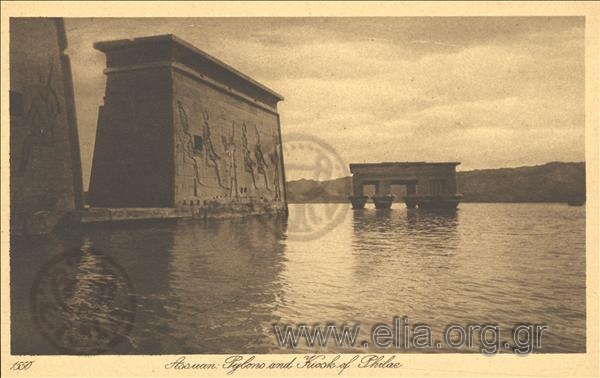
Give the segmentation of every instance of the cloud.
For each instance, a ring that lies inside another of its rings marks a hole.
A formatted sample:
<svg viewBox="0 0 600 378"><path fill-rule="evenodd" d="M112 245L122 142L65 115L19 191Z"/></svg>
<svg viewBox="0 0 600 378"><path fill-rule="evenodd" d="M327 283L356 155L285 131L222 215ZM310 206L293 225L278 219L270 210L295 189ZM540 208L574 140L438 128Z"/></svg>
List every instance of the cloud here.
<svg viewBox="0 0 600 378"><path fill-rule="evenodd" d="M173 33L283 94L287 99L279 105L284 133L309 132L333 145L347 162L420 160L430 161L457 160L463 162L463 169L526 165L559 160L584 160L584 19L579 17L473 17L469 18L317 18L283 19L279 18L189 19L86 19L68 20L69 51L73 64L84 172L89 173L98 106L102 101L104 86L103 55L90 47L97 40L128 38L154 34Z"/></svg>

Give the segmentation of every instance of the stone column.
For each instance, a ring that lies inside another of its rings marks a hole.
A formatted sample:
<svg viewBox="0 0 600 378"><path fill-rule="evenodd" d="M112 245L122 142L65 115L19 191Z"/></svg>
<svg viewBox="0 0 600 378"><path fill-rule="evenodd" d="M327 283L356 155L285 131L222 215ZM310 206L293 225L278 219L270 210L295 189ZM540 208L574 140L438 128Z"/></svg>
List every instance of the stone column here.
<svg viewBox="0 0 600 378"><path fill-rule="evenodd" d="M416 208L417 204L417 184L415 183L410 183L406 185L407 192L404 201L407 207L407 208L412 209Z"/></svg>
<svg viewBox="0 0 600 378"><path fill-rule="evenodd" d="M447 190L449 195L456 195L458 191L457 188L456 177L455 173L454 175L450 176L448 180L447 181Z"/></svg>
<svg viewBox="0 0 600 378"><path fill-rule="evenodd" d="M349 197L353 209L357 210L364 209L366 203L369 197L364 196L363 187L363 183L361 179L357 173L352 176L352 196Z"/></svg>
<svg viewBox="0 0 600 378"><path fill-rule="evenodd" d="M364 195L363 192L363 184L358 174L354 174L352 177L352 195L355 196L359 197Z"/></svg>
<svg viewBox="0 0 600 378"><path fill-rule="evenodd" d="M378 185L377 187L377 191L376 195L379 196L387 196L391 194L391 186L390 181L386 180L381 180Z"/></svg>
<svg viewBox="0 0 600 378"><path fill-rule="evenodd" d="M391 184L389 180L381 180L377 186L377 191L375 196L373 196L373 201L377 209L390 209L394 198L391 194Z"/></svg>

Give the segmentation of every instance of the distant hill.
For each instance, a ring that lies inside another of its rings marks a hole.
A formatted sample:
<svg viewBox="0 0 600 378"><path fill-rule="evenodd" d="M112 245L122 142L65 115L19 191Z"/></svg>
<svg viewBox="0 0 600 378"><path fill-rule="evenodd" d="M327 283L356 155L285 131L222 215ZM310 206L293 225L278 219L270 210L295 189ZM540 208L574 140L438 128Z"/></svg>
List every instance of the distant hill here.
<svg viewBox="0 0 600 378"><path fill-rule="evenodd" d="M463 202L566 202L575 198L585 198L585 162L570 163L552 162L543 165L513 168L491 169L457 172L457 183L459 193L463 194ZM304 179L287 182L288 202L293 203L316 202L347 202L351 191L351 177L346 177L333 180L325 181L308 180Z"/></svg>

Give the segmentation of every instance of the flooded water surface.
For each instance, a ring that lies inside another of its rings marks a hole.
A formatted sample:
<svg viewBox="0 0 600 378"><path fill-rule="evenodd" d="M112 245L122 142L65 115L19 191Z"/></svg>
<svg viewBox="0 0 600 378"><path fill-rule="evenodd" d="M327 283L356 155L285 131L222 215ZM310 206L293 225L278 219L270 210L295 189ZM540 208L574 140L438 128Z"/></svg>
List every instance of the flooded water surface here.
<svg viewBox="0 0 600 378"><path fill-rule="evenodd" d="M73 341L73 349L60 349L74 335L88 335L90 340L104 340L102 353L123 354L244 353L291 353L279 347L272 325L358 324L362 327L361 340L367 340L373 326L379 323L393 324L395 316L408 316L411 327L420 323L430 325L435 340L440 339L448 325L498 324L507 340L515 324L547 324L541 352L585 352L585 208L557 204L464 204L455 212L426 212L406 209L397 204L390 212L371 209L344 212L332 229L315 238L298 237L299 221L309 206L318 213L328 205L290 205L290 218L254 217L209 222L197 221L159 222L94 226L81 231L43 237L13 238L11 256L12 354L88 353ZM79 314L105 314L95 327L67 331L60 325L75 307ZM381 352L456 352L447 348L423 350L413 348ZM117 341L105 335L103 327L121 334ZM74 250L83 251L80 257L65 254ZM56 306L58 312L44 311L45 306Z"/></svg>

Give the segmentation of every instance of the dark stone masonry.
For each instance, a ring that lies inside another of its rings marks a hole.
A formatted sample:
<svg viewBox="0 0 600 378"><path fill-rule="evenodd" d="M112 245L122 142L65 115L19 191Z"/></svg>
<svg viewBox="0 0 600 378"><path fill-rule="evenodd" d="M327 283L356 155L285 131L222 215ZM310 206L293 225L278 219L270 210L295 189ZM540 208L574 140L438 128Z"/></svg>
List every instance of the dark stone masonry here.
<svg viewBox="0 0 600 378"><path fill-rule="evenodd" d="M104 103L99 109L95 145L88 197L89 207L84 206L80 157L70 63L64 52L67 46L63 20L49 18L11 19L10 50L11 79L10 104L11 230L16 233L37 234L50 232L60 225L152 219L213 218L269 213L288 214L280 119L277 107L284 97L172 34L131 39L97 42L94 47L106 55L106 83ZM352 208L363 209L368 199L363 188L368 185L376 187L372 199L377 209L389 209L395 199L390 190L393 185L405 186L403 200L408 208L456 208L461 198L456 192L456 163L397 162L373 164L350 164L353 185Z"/></svg>
<svg viewBox="0 0 600 378"><path fill-rule="evenodd" d="M364 195L364 185L374 185L376 194L371 197L377 209L389 209L393 203L394 197L391 193L391 187L395 185L405 186L406 191L402 200L408 208L444 208L455 209L458 205L462 196L457 194L456 175L456 166L461 163L455 162L432 163L420 162L388 162L382 163L349 164L352 177L353 195L349 198L354 209L363 209L369 198Z"/></svg>
<svg viewBox="0 0 600 378"><path fill-rule="evenodd" d="M99 110L97 134L89 192L91 207L124 208L179 208L195 217L287 211L280 125L277 104L283 97L204 52L172 35L148 37L95 43L94 47L106 54L107 67L105 71L107 80L104 104Z"/></svg>
<svg viewBox="0 0 600 378"><path fill-rule="evenodd" d="M216 218L252 214L275 213L287 214L287 207L280 121L277 106L283 97L215 58L172 35L166 35L95 43L94 47L106 54L106 86L103 106L99 109L97 131L88 198L90 207L85 207L71 70L68 57L64 53L67 43L62 19L44 18L10 19L10 58L11 74L10 103L11 231L17 234L39 234L51 232L60 225L152 219L195 218Z"/></svg>
<svg viewBox="0 0 600 378"><path fill-rule="evenodd" d="M70 64L68 56L64 54L67 44L63 19L49 18L10 18L10 206L11 233L19 234L26 233L36 234L50 232L66 214L83 208L82 177Z"/></svg>

